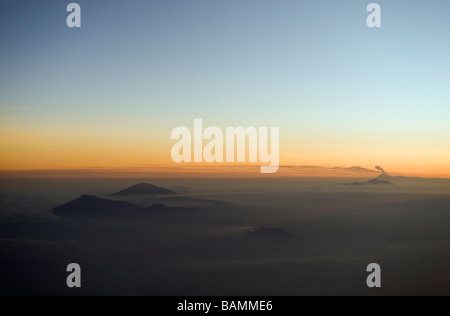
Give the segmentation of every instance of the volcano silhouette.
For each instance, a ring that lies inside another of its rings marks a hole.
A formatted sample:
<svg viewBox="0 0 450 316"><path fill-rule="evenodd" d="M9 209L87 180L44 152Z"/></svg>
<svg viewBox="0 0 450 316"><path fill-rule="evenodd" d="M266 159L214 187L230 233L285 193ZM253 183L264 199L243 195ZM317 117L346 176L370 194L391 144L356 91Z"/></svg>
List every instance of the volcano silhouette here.
<svg viewBox="0 0 450 316"><path fill-rule="evenodd" d="M119 196L140 195L173 195L177 194L177 193L168 189L167 189L150 184L146 183L140 183L142 184L137 184L133 186L118 192L111 194L111 196Z"/></svg>
<svg viewBox="0 0 450 316"><path fill-rule="evenodd" d="M387 180L383 180L386 178L382 178L378 177L378 178L370 180L366 182L361 182L345 183L342 185L351 186L358 186L375 185L393 185L393 183Z"/></svg>
<svg viewBox="0 0 450 316"><path fill-rule="evenodd" d="M75 218L124 217L130 217L154 214L155 212L171 210L172 209L162 204L158 204L148 207L142 207L123 201L115 201L106 199L102 199L95 196L87 195L82 195L81 197L68 203L54 209L55 214L60 217Z"/></svg>

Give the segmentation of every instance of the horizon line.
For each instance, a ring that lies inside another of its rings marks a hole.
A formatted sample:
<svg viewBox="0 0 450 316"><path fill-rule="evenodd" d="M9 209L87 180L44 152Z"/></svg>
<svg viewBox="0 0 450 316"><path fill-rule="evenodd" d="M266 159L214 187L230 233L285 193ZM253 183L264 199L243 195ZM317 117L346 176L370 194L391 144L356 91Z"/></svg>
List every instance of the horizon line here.
<svg viewBox="0 0 450 316"><path fill-rule="evenodd" d="M360 167L311 166L280 166L280 170L274 174L262 174L257 172L255 168L260 166L245 166L241 165L223 166L220 167L216 166L180 167L158 166L155 165L151 167L136 167L122 168L100 167L90 167L66 169L38 169L0 170L0 179L53 178L96 178L100 179L123 178L135 179L142 178L202 178L209 179L213 178L222 179L228 179L232 178L241 179L252 179L313 178L375 178L381 175L386 174L395 177L404 177L430 179L450 179L450 175L421 174L419 173L412 174L408 173L385 173Z"/></svg>

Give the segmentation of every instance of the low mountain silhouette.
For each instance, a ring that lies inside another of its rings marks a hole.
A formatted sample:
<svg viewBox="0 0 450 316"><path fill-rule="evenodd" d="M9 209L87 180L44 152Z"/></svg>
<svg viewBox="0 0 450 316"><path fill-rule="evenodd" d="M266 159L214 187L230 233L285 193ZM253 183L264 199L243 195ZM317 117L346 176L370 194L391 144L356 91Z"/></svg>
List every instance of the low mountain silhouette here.
<svg viewBox="0 0 450 316"><path fill-rule="evenodd" d="M158 187L154 185L146 183L141 183L128 188L118 192L111 194L111 196L119 196L140 195L172 195L177 194L176 192L160 187Z"/></svg>
<svg viewBox="0 0 450 316"><path fill-rule="evenodd" d="M441 180L443 179L427 178L414 177L396 176L391 176L388 174L381 174L381 175L376 178L376 179L384 181L418 181L437 180Z"/></svg>
<svg viewBox="0 0 450 316"><path fill-rule="evenodd" d="M351 186L358 186L375 185L393 185L393 183L389 181L385 180L380 180L378 177L377 179L373 179L369 181L365 182L343 183L345 184L342 185Z"/></svg>
<svg viewBox="0 0 450 316"><path fill-rule="evenodd" d="M395 180L396 177L391 176L388 174L384 173L380 175L374 180L387 181L391 181Z"/></svg>
<svg viewBox="0 0 450 316"><path fill-rule="evenodd" d="M253 227L253 228L246 231L245 234L247 237L254 238L289 238L293 237L293 236L282 229L281 228L271 227Z"/></svg>
<svg viewBox="0 0 450 316"><path fill-rule="evenodd" d="M95 196L83 195L81 197L68 203L54 209L55 214L60 217L77 218L115 217L129 217L131 218L135 216L149 215L159 211L164 211L172 209L162 204L156 204L150 207L142 207L123 201L116 201L105 199L101 199Z"/></svg>
<svg viewBox="0 0 450 316"><path fill-rule="evenodd" d="M254 227L247 227L237 228L230 231L225 235L233 238L244 239L259 239L263 238L264 239L273 240L284 239L293 237L294 236L280 228L275 227L258 226Z"/></svg>

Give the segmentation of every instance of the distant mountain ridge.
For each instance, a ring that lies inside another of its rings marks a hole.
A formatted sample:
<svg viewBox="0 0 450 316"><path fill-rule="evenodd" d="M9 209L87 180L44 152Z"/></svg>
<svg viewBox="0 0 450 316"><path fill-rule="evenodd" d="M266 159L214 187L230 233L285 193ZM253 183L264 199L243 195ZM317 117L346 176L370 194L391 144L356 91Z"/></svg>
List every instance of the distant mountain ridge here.
<svg viewBox="0 0 450 316"><path fill-rule="evenodd" d="M392 176L386 173L384 173L380 175L375 179L386 181L405 180L440 180L442 179L428 178L413 177L397 176Z"/></svg>
<svg viewBox="0 0 450 316"><path fill-rule="evenodd" d="M171 208L159 203L149 207L141 207L127 202L104 199L89 195L82 195L81 197L68 203L55 208L54 209L55 214L60 217L77 218L122 217L130 217L148 215L162 211L182 209L183 208Z"/></svg>
<svg viewBox="0 0 450 316"><path fill-rule="evenodd" d="M378 178L374 179L373 179L366 182L359 182L349 183L345 183L342 185L351 186L356 186L375 185L393 185L393 183L389 181L385 180L381 180Z"/></svg>
<svg viewBox="0 0 450 316"><path fill-rule="evenodd" d="M245 233L246 236L252 238L291 238L294 236L280 228L274 227L267 227L261 226L263 227L255 227L248 230Z"/></svg>
<svg viewBox="0 0 450 316"><path fill-rule="evenodd" d="M233 238L244 239L259 239L264 238L272 240L291 238L294 236L282 229L277 227L259 226L252 226L250 227L240 227L234 228L226 233L226 236Z"/></svg>
<svg viewBox="0 0 450 316"><path fill-rule="evenodd" d="M118 192L111 194L111 196L119 196L140 195L173 195L177 194L177 193L171 190L146 183L140 183L128 188Z"/></svg>

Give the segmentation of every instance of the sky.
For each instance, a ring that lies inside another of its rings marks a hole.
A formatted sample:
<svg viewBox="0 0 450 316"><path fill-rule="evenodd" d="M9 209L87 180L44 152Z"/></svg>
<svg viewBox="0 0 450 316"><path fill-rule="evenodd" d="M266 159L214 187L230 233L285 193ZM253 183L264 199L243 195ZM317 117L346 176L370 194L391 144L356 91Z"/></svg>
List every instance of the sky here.
<svg viewBox="0 0 450 316"><path fill-rule="evenodd" d="M317 166L329 170L359 166L372 169L379 164L392 174L450 178L450 18L450 2L433 0L378 1L382 9L382 27L374 29L366 26L368 0L333 1L323 0L250 0L78 1L82 10L82 28L70 29L66 24L68 1L54 0L38 1L0 0L0 170L81 170L92 169L121 170L151 167L163 174L169 168L175 172L197 167L175 165L171 160L171 131L178 126L193 127L193 119L202 118L205 125L223 128L230 126L280 127L280 160L282 166Z"/></svg>

